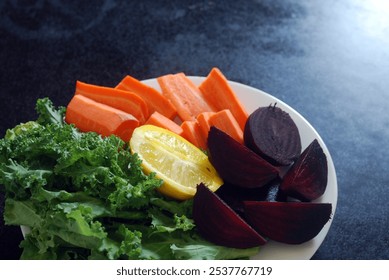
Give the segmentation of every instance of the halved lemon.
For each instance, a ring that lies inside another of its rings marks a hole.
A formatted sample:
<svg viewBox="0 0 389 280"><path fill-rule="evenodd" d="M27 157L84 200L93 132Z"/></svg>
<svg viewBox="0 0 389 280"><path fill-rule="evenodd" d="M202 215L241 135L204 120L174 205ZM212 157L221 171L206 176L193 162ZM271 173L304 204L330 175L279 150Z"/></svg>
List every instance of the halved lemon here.
<svg viewBox="0 0 389 280"><path fill-rule="evenodd" d="M215 191L224 183L204 152L182 137L166 129L151 125L144 125L135 129L129 142L132 153L137 153L142 161L142 166L146 175L154 171L157 177L163 180L163 184L158 190L165 195L176 199L183 200L192 198L196 192L196 188L199 183L204 183L210 190Z"/></svg>

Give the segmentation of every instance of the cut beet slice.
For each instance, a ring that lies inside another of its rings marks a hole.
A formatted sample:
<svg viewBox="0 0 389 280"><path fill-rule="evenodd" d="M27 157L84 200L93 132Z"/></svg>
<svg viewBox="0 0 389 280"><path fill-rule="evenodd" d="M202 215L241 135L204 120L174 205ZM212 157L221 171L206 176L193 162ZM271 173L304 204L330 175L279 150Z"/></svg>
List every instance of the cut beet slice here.
<svg viewBox="0 0 389 280"><path fill-rule="evenodd" d="M247 146L274 165L279 166L286 166L292 164L297 159L301 152L301 141L299 131L295 123L288 113L275 105L266 107L260 107L251 114L250 115L246 123L244 131L244 141Z"/></svg>
<svg viewBox="0 0 389 280"><path fill-rule="evenodd" d="M330 219L332 211L332 205L328 203L291 202L244 201L246 221L262 235L279 242L291 244L300 244L308 241L312 239L321 231L324 226Z"/></svg>
<svg viewBox="0 0 389 280"><path fill-rule="evenodd" d="M210 161L223 179L225 181L240 187L247 188L253 188L262 187L277 177L278 177L278 169L273 166L254 152L242 144L233 139L233 138L216 127L212 126L208 135L208 148Z"/></svg>
<svg viewBox="0 0 389 280"><path fill-rule="evenodd" d="M197 187L197 191L194 197L193 210L193 218L197 228L202 236L208 240L218 245L236 248L248 248L266 244L266 240L251 227L236 213L214 193L208 189L205 185L201 183Z"/></svg>
<svg viewBox="0 0 389 280"><path fill-rule="evenodd" d="M315 138L311 143L303 152L299 158L284 176L281 184L280 189L289 196L304 201L311 201L316 199L323 195L326 189L328 177L328 172L327 159L318 141Z"/></svg>

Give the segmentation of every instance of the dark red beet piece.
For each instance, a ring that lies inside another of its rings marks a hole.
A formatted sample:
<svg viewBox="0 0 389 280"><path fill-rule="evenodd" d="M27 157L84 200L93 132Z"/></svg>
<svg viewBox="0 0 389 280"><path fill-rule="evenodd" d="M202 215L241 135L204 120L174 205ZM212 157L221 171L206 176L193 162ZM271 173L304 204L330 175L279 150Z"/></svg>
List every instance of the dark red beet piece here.
<svg viewBox="0 0 389 280"><path fill-rule="evenodd" d="M236 213L214 193L208 189L205 185L201 183L197 187L197 191L194 197L193 208L193 218L197 228L202 236L208 240L218 245L236 248L248 248L266 244L266 240L250 226Z"/></svg>
<svg viewBox="0 0 389 280"><path fill-rule="evenodd" d="M328 172L327 159L318 141L315 138L311 143L303 152L299 158L284 176L280 188L284 193L291 197L304 201L312 201L322 196L326 189L328 177Z"/></svg>
<svg viewBox="0 0 389 280"><path fill-rule="evenodd" d="M272 180L278 177L278 169L273 166L254 152L246 147L246 146L238 142L230 136L216 127L212 126L208 135L208 143L209 158L215 168L224 181L245 188L255 188L262 187Z"/></svg>
<svg viewBox="0 0 389 280"><path fill-rule="evenodd" d="M292 202L291 202L244 201L246 219L250 225L262 235L279 242L290 244L300 244L308 241L314 238L322 229L326 223L330 220L332 212L332 205L329 203Z"/></svg>
<svg viewBox="0 0 389 280"><path fill-rule="evenodd" d="M246 123L244 131L244 139L245 145L260 155L272 164L276 166L286 166L292 164L297 159L301 152L301 141L299 131L295 123L288 113L278 107L269 105L268 107L260 107L251 114L250 115Z"/></svg>

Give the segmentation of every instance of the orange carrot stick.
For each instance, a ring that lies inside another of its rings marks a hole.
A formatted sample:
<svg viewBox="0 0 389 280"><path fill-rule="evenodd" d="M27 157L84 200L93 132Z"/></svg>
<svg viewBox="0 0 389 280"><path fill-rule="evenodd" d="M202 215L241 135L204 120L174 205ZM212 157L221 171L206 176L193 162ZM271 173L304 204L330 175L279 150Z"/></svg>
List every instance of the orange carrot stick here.
<svg viewBox="0 0 389 280"><path fill-rule="evenodd" d="M208 139L208 134L211 126L215 126L221 130L228 134L236 140L241 143L243 143L243 132L230 110L226 109L217 112L204 112L198 115L197 120L200 127L200 133L204 139Z"/></svg>
<svg viewBox="0 0 389 280"><path fill-rule="evenodd" d="M142 98L148 105L150 114L156 111L160 113L170 119L174 119L177 115L176 107L171 103L168 99L155 89L128 75L122 79L122 81L114 88L118 89L132 92L136 94Z"/></svg>
<svg viewBox="0 0 389 280"><path fill-rule="evenodd" d="M182 121L190 120L194 121L199 113L205 112L212 111L211 107L207 103L204 99L201 92L195 84L183 73L179 73L177 74L170 74L163 76L158 77L157 80L162 90L162 94L168 98L173 104L176 107L178 115Z"/></svg>
<svg viewBox="0 0 389 280"><path fill-rule="evenodd" d="M130 140L134 129L139 126L139 121L132 115L107 105L100 103L81 95L74 95L67 107L65 118L65 121L70 124L74 124L81 132L88 132L92 131L100 134L103 136L116 135L126 142Z"/></svg>
<svg viewBox="0 0 389 280"><path fill-rule="evenodd" d="M220 111L224 109L229 109L234 116L242 130L243 130L248 117L248 114L245 108L238 98L233 90L229 84L226 78L218 68L213 68L205 80L201 83L199 87L205 99L216 111Z"/></svg>
<svg viewBox="0 0 389 280"><path fill-rule="evenodd" d="M197 147L206 150L207 146L206 141L203 137L200 130L200 127L197 121L184 121L181 125L182 130L183 128L183 132L181 136L196 146Z"/></svg>
<svg viewBox="0 0 389 280"><path fill-rule="evenodd" d="M77 81L75 94L78 95L79 94L89 98L93 100L110 106L123 111L132 115L142 124L146 121L149 116L148 108L146 102L142 98L135 94L130 92L108 87L101 86L89 84Z"/></svg>
<svg viewBox="0 0 389 280"><path fill-rule="evenodd" d="M232 114L230 110L226 109L221 111L220 111L210 116L209 120L209 124L218 128L223 131L229 135L237 141L241 143L243 143L243 131L240 127L237 121Z"/></svg>
<svg viewBox="0 0 389 280"><path fill-rule="evenodd" d="M149 124L157 126L163 128L167 129L179 135L182 135L183 131L183 130L180 125L177 124L177 123L161 114L159 112L155 111L149 118L146 122L145 124Z"/></svg>
<svg viewBox="0 0 389 280"><path fill-rule="evenodd" d="M208 139L208 135L210 128L212 125L211 121L210 120L211 116L215 115L217 113L215 112L203 112L199 114L196 119L198 123L200 128L200 132L203 138L206 140Z"/></svg>

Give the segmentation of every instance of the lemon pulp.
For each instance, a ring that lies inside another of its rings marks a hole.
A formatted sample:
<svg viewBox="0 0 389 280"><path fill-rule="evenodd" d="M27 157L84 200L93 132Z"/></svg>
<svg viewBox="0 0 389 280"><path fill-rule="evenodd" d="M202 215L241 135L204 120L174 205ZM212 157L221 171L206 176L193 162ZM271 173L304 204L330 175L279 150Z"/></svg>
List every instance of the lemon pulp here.
<svg viewBox="0 0 389 280"><path fill-rule="evenodd" d="M160 192L170 197L182 200L192 198L196 192L196 188L199 183L203 183L214 192L224 183L204 152L182 137L166 129L151 125L143 125L134 130L130 143L131 152L137 153L142 161L142 166L146 174L147 173L155 172L157 177L164 181L163 185L159 188Z"/></svg>

